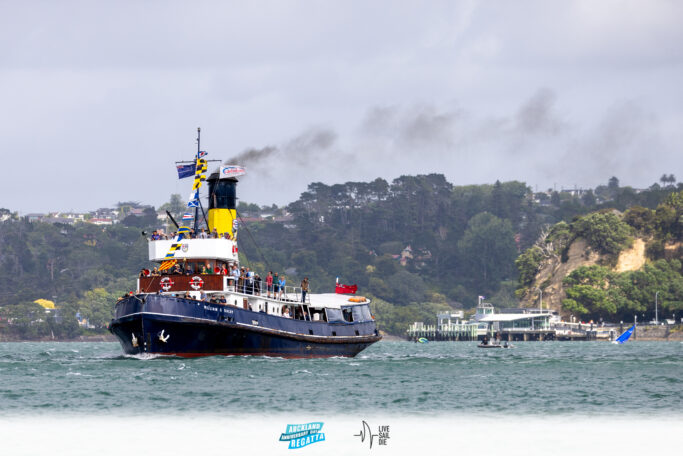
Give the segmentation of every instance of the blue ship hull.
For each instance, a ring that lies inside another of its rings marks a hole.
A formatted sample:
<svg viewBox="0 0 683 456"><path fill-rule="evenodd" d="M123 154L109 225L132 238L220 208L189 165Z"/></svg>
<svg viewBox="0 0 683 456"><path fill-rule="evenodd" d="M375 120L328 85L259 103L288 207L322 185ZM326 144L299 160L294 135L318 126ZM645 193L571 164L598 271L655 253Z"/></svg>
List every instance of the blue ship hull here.
<svg viewBox="0 0 683 456"><path fill-rule="evenodd" d="M155 354L188 357L219 355L252 355L288 357L323 357L340 356L353 357L373 343L381 339L374 322L340 323L297 320L252 311L241 308L161 295L137 295L118 301L115 316L108 329L119 339L125 354Z"/></svg>

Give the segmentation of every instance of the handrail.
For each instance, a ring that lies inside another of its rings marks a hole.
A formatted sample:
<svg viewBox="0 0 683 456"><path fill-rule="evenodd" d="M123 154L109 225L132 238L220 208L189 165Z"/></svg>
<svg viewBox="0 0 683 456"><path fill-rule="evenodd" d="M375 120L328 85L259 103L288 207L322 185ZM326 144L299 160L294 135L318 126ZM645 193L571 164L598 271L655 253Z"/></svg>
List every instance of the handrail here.
<svg viewBox="0 0 683 456"><path fill-rule="evenodd" d="M301 299L301 287L284 286L282 292L271 292L274 297L268 297L267 285L262 279L259 293L259 295L247 292L247 290L253 290L254 284L249 285L245 282L241 287L236 284L234 279L230 276L225 276L229 282L233 283L226 287L225 291L236 293L247 296L257 296L266 299L293 304L310 304L310 290L308 291L304 303Z"/></svg>

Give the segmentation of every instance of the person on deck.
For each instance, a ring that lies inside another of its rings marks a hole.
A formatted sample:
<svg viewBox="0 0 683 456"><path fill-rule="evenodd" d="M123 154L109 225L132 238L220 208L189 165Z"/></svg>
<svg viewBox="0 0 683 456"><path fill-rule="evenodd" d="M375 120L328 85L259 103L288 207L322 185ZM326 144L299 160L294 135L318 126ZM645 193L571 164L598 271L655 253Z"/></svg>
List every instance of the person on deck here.
<svg viewBox="0 0 683 456"><path fill-rule="evenodd" d="M232 285L236 287L239 279L240 273L240 272L237 266L235 265L234 264L231 271L231 275L233 279L233 281Z"/></svg>
<svg viewBox="0 0 683 456"><path fill-rule="evenodd" d="M273 298L276 299L278 298L279 284L279 279L277 271L273 276Z"/></svg>
<svg viewBox="0 0 683 456"><path fill-rule="evenodd" d="M270 298L271 294L273 290L273 274L270 270L266 278L267 297Z"/></svg>
<svg viewBox="0 0 683 456"><path fill-rule="evenodd" d="M246 276L244 268L241 268L240 270L238 282L238 291L242 293L246 293Z"/></svg>
<svg viewBox="0 0 683 456"><path fill-rule="evenodd" d="M290 310L286 307L284 307L283 310L282 316L286 318L291 318L289 311Z"/></svg>
<svg viewBox="0 0 683 456"><path fill-rule="evenodd" d="M279 293L279 299L282 299L282 295L285 290L286 280L284 276L285 275L283 275L278 282ZM285 295L286 297L286 292Z"/></svg>
<svg viewBox="0 0 683 456"><path fill-rule="evenodd" d="M249 295L254 293L254 273L249 269L251 268L247 268L246 271L247 284L246 291Z"/></svg>
<svg viewBox="0 0 683 456"><path fill-rule="evenodd" d="M254 277L254 294L258 296L260 296L262 283L262 280L258 274L257 273Z"/></svg>
<svg viewBox="0 0 683 456"><path fill-rule="evenodd" d="M306 303L306 296L309 290L309 281L308 277L306 277L302 280L301 285L302 299L302 303Z"/></svg>

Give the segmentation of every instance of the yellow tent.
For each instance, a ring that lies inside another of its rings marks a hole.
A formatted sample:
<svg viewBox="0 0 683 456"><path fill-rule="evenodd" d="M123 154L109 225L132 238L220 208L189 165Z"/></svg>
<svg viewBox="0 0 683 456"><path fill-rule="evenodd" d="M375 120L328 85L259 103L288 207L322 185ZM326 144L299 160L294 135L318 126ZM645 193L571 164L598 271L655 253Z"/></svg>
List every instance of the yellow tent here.
<svg viewBox="0 0 683 456"><path fill-rule="evenodd" d="M44 299L38 299L33 302L40 305L46 309L55 309L55 305L53 301L48 300Z"/></svg>

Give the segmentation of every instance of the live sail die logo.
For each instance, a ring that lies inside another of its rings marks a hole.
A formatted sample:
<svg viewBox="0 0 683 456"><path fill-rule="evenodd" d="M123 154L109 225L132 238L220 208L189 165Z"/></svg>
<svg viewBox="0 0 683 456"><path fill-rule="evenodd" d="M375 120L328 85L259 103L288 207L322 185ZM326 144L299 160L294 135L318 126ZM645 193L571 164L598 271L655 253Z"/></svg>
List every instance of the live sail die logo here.
<svg viewBox="0 0 683 456"><path fill-rule="evenodd" d="M370 449L373 447L373 443L377 442L378 445L386 445L389 438L389 425L381 425L377 427L377 433L373 433L371 427L367 422L363 420L361 424L361 428L359 434L354 434L355 437L359 437L362 443L367 441Z"/></svg>
<svg viewBox="0 0 683 456"><path fill-rule="evenodd" d="M310 422L312 423L296 424L288 424L285 432L281 434L279 440L289 442L288 449L293 449L302 448L308 445L325 440L325 434L321 432L324 422Z"/></svg>

